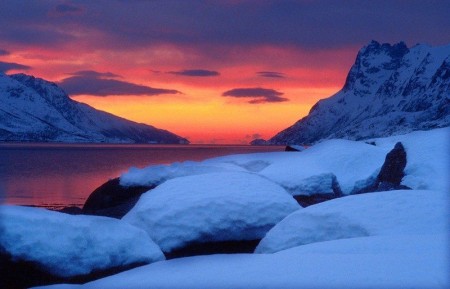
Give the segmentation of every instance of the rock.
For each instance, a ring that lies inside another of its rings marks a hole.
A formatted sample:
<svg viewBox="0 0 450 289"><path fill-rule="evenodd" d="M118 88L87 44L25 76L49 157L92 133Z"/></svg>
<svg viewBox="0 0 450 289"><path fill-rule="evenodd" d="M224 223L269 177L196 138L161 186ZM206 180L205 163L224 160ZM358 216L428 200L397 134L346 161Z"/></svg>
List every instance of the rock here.
<svg viewBox="0 0 450 289"><path fill-rule="evenodd" d="M185 256L195 254L206 254L226 252L241 252L250 248L271 228L290 213L301 208L290 195L280 186L264 178L251 173L239 172L229 172L225 173L214 173L175 178L167 181L159 186L149 193L145 193L133 209L121 219L139 228L143 228L167 256ZM244 241L252 241L249 245Z"/></svg>
<svg viewBox="0 0 450 289"><path fill-rule="evenodd" d="M156 187L157 186L121 186L119 177L108 181L93 191L86 201L82 209L84 214L98 215L119 218L119 219L131 210L138 200L141 194Z"/></svg>
<svg viewBox="0 0 450 289"><path fill-rule="evenodd" d="M355 191L351 192L351 194L358 194L381 191L399 190L412 189L406 186L401 185L401 181L404 175L404 168L406 167L407 159L407 155L403 145L401 142L398 142L391 151L387 154L384 162L379 173L375 179L368 181L368 185Z"/></svg>
<svg viewBox="0 0 450 289"><path fill-rule="evenodd" d="M300 152L306 149L306 147L299 145L287 145L285 149L285 151L296 151Z"/></svg>
<svg viewBox="0 0 450 289"><path fill-rule="evenodd" d="M303 207L307 207L312 205L331 200L337 198L333 195L329 194L314 194L312 195L299 195L293 196L296 201Z"/></svg>
<svg viewBox="0 0 450 289"><path fill-rule="evenodd" d="M335 175L331 173L319 174L321 175L312 176L302 180L297 186L291 188L287 188L289 192L293 195L294 199L303 207L305 207L336 198L343 196L340 186Z"/></svg>
<svg viewBox="0 0 450 289"><path fill-rule="evenodd" d="M75 216L45 209L19 206L0 206L0 280L0 288L21 288L56 283L82 283L142 265L166 259L160 249L145 232L120 220L104 217L80 215Z"/></svg>
<svg viewBox="0 0 450 289"><path fill-rule="evenodd" d="M385 182L390 183L396 186L399 186L404 175L404 169L406 166L407 161L406 156L406 152L401 142L397 142L394 149L389 152L386 156L386 158L377 179L378 183Z"/></svg>
<svg viewBox="0 0 450 289"><path fill-rule="evenodd" d="M75 206L67 206L69 207L65 207L59 210L56 210L59 212L74 215L78 215L83 214L83 210L79 207Z"/></svg>
<svg viewBox="0 0 450 289"><path fill-rule="evenodd" d="M26 261L22 260L16 260L11 255L0 253L0 267L2 270L0 273L0 288L17 289L23 289L31 287L61 283L80 284L99 279L104 277L109 276L134 268L148 264L144 262L140 262L122 266L118 266L101 270L95 270L88 274L69 277L61 277L49 272L37 262Z"/></svg>
<svg viewBox="0 0 450 289"><path fill-rule="evenodd" d="M201 255L222 254L249 253L253 253L256 247L260 243L260 239L254 240L227 241L215 242L203 242L205 243L195 242L178 249L169 252L165 252L166 259L169 259L185 257Z"/></svg>

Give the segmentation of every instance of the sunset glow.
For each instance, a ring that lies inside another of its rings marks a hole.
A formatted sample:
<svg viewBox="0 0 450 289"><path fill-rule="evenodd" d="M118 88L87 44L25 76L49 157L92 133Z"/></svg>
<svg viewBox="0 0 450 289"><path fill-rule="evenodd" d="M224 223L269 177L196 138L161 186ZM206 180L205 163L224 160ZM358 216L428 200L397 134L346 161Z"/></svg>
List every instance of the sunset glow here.
<svg viewBox="0 0 450 289"><path fill-rule="evenodd" d="M415 29L414 34L405 34L397 29L380 34L383 28L370 33L366 23L378 21L376 17L382 10L382 5L375 4L357 5L346 12L336 10L335 3L284 2L258 1L218 1L216 5L194 2L184 5L179 2L142 1L133 3L114 1L44 1L37 3L17 4L11 1L0 6L2 21L15 28L0 34L0 61L7 68L2 71L9 74L22 72L53 81L65 89L73 99L128 119L171 131L188 139L193 143L247 143L256 137L268 138L306 115L314 103L335 93L343 86L347 73L354 61L358 49L375 37L380 41L427 41L437 43L444 41L437 30L432 36L425 30ZM318 25L316 19L333 20L337 25ZM246 89L263 95L243 95L239 89ZM353 11L354 23L342 21ZM389 16L388 22L394 24L399 20ZM305 13L310 10L316 11L315 17ZM353 38L348 37L349 29L353 29ZM366 8L372 13L367 21ZM407 10L403 13L415 14L415 10ZM328 19L330 10L337 13ZM185 10L192 12L188 18ZM437 19L446 15L436 14ZM231 90L235 95L226 95Z"/></svg>

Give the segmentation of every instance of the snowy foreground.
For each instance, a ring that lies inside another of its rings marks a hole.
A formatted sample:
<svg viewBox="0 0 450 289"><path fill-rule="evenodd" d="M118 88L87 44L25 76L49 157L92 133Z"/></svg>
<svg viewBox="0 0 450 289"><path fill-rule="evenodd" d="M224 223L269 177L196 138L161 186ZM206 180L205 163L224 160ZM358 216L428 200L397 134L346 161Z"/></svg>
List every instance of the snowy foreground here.
<svg viewBox="0 0 450 289"><path fill-rule="evenodd" d="M375 146L361 141L329 140L300 152L285 152L228 156L199 162L189 162L131 170L121 177L121 183L126 185L159 184L157 188L143 195L136 205L118 224L128 223L137 228L135 234L147 233L145 238L150 238L165 252L204 237L210 241L262 238L255 254L209 255L158 261L111 276L81 285L62 284L38 288L238 288L450 288L450 210L450 194L448 185L449 167L449 128L372 140ZM407 163L402 184L413 189L349 195L369 183L379 172L386 155L398 141L402 142L407 153ZM328 193L337 181L344 197L303 208L298 206L290 195L307 195L319 192ZM110 236L120 243L122 232L111 227ZM140 249L140 245L132 250L133 255ZM143 256L149 252L142 250Z"/></svg>

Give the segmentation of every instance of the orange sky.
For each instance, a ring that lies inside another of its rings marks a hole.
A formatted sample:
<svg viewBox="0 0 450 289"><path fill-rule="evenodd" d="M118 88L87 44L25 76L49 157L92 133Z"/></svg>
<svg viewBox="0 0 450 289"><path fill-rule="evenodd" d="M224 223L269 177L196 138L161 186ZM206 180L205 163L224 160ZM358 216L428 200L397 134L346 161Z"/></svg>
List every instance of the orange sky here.
<svg viewBox="0 0 450 289"><path fill-rule="evenodd" d="M235 50L231 54L230 61L224 64L221 60L205 59L190 51L185 51L169 46L147 49L115 52L103 50L93 51L79 51L74 47L59 51L17 47L14 53L1 57L1 61L18 63L32 67L26 73L52 81L58 82L67 77L69 72L84 70L113 73L119 75L121 80L141 85L178 90L180 94L164 94L151 96L135 95L110 95L106 97L87 95L70 96L75 100L86 103L94 107L131 120L148 124L171 131L195 143L246 144L256 137L267 139L306 115L313 104L318 100L332 95L342 87L347 73L355 57L354 49L319 52L304 51L286 48L257 47L250 51ZM288 101L280 102L253 104L247 102L252 99L226 97L220 96L227 90L246 87L259 87L280 91ZM180 70L180 67L205 68L220 72L219 77L193 77L171 74L167 72ZM258 71L276 71L283 74L284 78L270 78L258 76ZM12 70L8 73L21 72Z"/></svg>
<svg viewBox="0 0 450 289"><path fill-rule="evenodd" d="M67 91L73 99L126 118L169 130L196 143L247 143L255 137L270 138L307 114L311 106L319 99L331 96L341 88L358 51L372 40L391 43L406 42L409 46L419 43L438 45L448 43L449 1L411 1L391 0L369 1L315 1L245 0L187 1L183 0L129 1L107 0L86 1L70 0L12 1L0 1L0 70L9 74L22 72L56 82Z"/></svg>

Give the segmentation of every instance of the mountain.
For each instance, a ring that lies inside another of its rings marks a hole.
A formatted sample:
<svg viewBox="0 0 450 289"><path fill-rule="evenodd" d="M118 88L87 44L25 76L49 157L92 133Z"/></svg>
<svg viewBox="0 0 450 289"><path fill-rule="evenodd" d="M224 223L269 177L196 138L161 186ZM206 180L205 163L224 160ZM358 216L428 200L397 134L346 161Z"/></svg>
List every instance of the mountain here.
<svg viewBox="0 0 450 289"><path fill-rule="evenodd" d="M450 45L438 47L433 47L421 44L409 48L402 42L393 45L380 43L373 41L360 50L354 64L351 68L343 88L333 96L319 101L312 107L308 115L300 120L290 127L278 133L267 142L271 144L311 144L323 139L342 138L355 140L401 134L417 130L426 130L450 125Z"/></svg>
<svg viewBox="0 0 450 289"><path fill-rule="evenodd" d="M51 142L91 142L96 143L100 142L113 143L166 143L187 144L187 140L168 131L155 128L156 127L130 121L93 108L87 105L73 100L59 87L55 84L35 77L23 74L7 75L0 73L0 141Z"/></svg>

